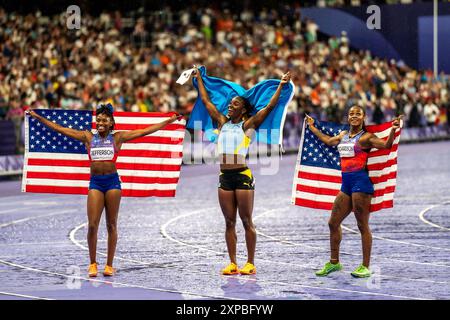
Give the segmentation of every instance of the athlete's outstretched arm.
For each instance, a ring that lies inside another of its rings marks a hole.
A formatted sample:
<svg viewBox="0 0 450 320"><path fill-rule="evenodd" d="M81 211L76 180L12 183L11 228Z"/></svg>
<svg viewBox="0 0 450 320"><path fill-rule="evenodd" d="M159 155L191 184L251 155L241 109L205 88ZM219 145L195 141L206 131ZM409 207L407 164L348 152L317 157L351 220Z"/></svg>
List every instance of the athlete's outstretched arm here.
<svg viewBox="0 0 450 320"><path fill-rule="evenodd" d="M274 108L277 104L282 90L283 86L290 81L290 72L286 72L282 77L279 85L276 91L269 102L268 105L259 111L253 116L246 120L244 124L244 131L248 129L254 129L258 128L261 124Z"/></svg>
<svg viewBox="0 0 450 320"><path fill-rule="evenodd" d="M228 120L225 115L222 114L210 100L209 96L203 82L202 76L201 76L200 72L197 67L193 75L193 76L197 78L200 97L208 112L212 119L218 123L219 129Z"/></svg>
<svg viewBox="0 0 450 320"><path fill-rule="evenodd" d="M392 128L389 135L388 139L386 140L381 139L371 133L362 137L361 138L359 142L362 147L365 148L389 149L392 147L393 142L395 138L395 134L396 130L400 127L400 121L403 116L403 115L400 116L392 120Z"/></svg>
<svg viewBox="0 0 450 320"><path fill-rule="evenodd" d="M119 140L121 143L134 139L153 133L163 128L168 124L173 122L178 119L182 117L181 115L175 114L168 119L159 123L151 125L145 128L129 131L123 131L117 132Z"/></svg>
<svg viewBox="0 0 450 320"><path fill-rule="evenodd" d="M338 145L347 131L341 131L339 135L331 137L323 133L318 129L314 126L314 119L306 114L307 119L307 123L310 129L319 139L320 140L327 145L331 146L335 146Z"/></svg>
<svg viewBox="0 0 450 320"><path fill-rule="evenodd" d="M35 112L33 110L29 110L25 113L36 119L43 124L57 132L69 137L73 138L82 142L88 142L87 131L83 131L70 128L64 127L45 118L39 115Z"/></svg>

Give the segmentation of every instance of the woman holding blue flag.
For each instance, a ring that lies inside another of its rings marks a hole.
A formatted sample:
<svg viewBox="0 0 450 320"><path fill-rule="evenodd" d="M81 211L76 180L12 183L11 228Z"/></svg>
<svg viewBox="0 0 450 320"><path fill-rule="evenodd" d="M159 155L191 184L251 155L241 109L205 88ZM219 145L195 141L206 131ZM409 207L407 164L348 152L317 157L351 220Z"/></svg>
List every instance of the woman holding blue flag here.
<svg viewBox="0 0 450 320"><path fill-rule="evenodd" d="M90 263L88 270L89 277L96 277L98 273L96 254L98 228L103 210L105 208L108 237L107 262L103 272L103 276L114 276L113 262L117 241L117 225L118 215L121 198L121 183L116 166L117 157L123 143L158 131L181 117L177 114L171 115L169 119L138 130L113 132L115 124L112 104L100 104L96 109L96 132L78 130L62 126L51 121L31 110L28 114L51 129L70 138L83 142L88 152L90 163L90 179L87 203L88 229L87 240L89 249Z"/></svg>
<svg viewBox="0 0 450 320"><path fill-rule="evenodd" d="M253 131L258 128L277 105L283 88L290 80L290 72L283 75L275 92L267 105L252 116L253 107L245 97L237 95L228 101L227 116L220 112L216 106L211 101L201 75L200 68L196 68L193 75L197 79L199 94L202 102L213 121L217 123L217 127L219 131L218 142L218 150L220 161L220 169L218 195L221 208L225 219L226 227L225 236L230 262L222 271L222 275L230 275L239 274L248 275L257 273L254 261L256 242L256 233L252 218L254 199L254 179L251 171L246 164L246 160ZM247 262L242 269L237 268L236 249L237 237L235 228L236 222L237 210L244 226L248 257Z"/></svg>

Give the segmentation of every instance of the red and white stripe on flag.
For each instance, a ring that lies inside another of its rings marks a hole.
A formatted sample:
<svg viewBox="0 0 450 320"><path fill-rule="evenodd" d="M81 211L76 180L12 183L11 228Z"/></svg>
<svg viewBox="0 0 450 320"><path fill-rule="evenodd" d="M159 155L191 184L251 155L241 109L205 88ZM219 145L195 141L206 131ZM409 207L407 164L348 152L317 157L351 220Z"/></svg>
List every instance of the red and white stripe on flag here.
<svg viewBox="0 0 450 320"><path fill-rule="evenodd" d="M122 195L128 197L174 197L180 173L186 121L182 119L167 125L162 129L152 134L123 143L117 159L116 165L122 184ZM26 127L26 138L22 192L29 192L67 194L87 194L90 177L90 163L87 153L47 152L30 152L30 143L28 130L29 120L27 116ZM114 112L115 131L125 131L139 129L169 119L169 114L160 113ZM95 129L95 116L91 113L92 128Z"/></svg>
<svg viewBox="0 0 450 320"><path fill-rule="evenodd" d="M293 184L292 199L292 203L299 206L328 210L331 210L336 196L340 190L342 179L340 170L310 166L300 164L300 160L302 155L305 132L305 122L304 124L295 171ZM396 183L397 169L397 156L401 130L397 130L394 142L390 149L371 149L368 156L367 168L375 191L371 203L370 211L374 212L385 208L389 208L393 207L393 200ZM378 137L384 140L388 138L392 126L391 122L382 124L365 126L367 131L373 133Z"/></svg>

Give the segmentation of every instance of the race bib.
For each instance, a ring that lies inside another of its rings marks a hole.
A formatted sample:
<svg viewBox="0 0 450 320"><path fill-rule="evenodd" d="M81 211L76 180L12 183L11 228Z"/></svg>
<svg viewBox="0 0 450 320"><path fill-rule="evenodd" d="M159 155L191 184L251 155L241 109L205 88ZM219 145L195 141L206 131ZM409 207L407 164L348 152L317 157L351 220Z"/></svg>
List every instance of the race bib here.
<svg viewBox="0 0 450 320"><path fill-rule="evenodd" d="M338 150L341 158L342 157L354 157L355 155L354 147L354 143L342 143L338 145Z"/></svg>
<svg viewBox="0 0 450 320"><path fill-rule="evenodd" d="M104 147L91 149L90 154L92 161L108 161L113 159L114 157L114 149L111 145L111 147Z"/></svg>

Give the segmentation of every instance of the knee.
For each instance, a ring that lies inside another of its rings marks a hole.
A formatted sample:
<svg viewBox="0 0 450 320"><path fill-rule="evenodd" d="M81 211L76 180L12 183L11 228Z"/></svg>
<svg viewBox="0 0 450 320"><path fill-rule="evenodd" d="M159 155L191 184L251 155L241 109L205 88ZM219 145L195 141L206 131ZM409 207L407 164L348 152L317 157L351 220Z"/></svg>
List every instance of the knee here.
<svg viewBox="0 0 450 320"><path fill-rule="evenodd" d="M337 231L339 229L340 225L341 224L335 221L330 219L328 222L328 224L330 231Z"/></svg>
<svg viewBox="0 0 450 320"><path fill-rule="evenodd" d="M370 233L370 228L368 224L369 223L358 221L357 220L357 224L359 231L362 233L360 234Z"/></svg>
<svg viewBox="0 0 450 320"><path fill-rule="evenodd" d="M253 222L251 218L243 218L242 220L241 218L243 225L244 229L247 230L253 230L254 228Z"/></svg>
<svg viewBox="0 0 450 320"><path fill-rule="evenodd" d="M92 234L93 233L97 233L99 225L99 223L95 222L89 222L88 227L88 233Z"/></svg>
<svg viewBox="0 0 450 320"><path fill-rule="evenodd" d="M109 234L114 233L118 232L117 231L117 223L115 222L108 222L106 226L107 228L107 230Z"/></svg>
<svg viewBox="0 0 450 320"><path fill-rule="evenodd" d="M225 218L226 229L228 230L233 229L235 229L236 223L236 219L230 218Z"/></svg>

